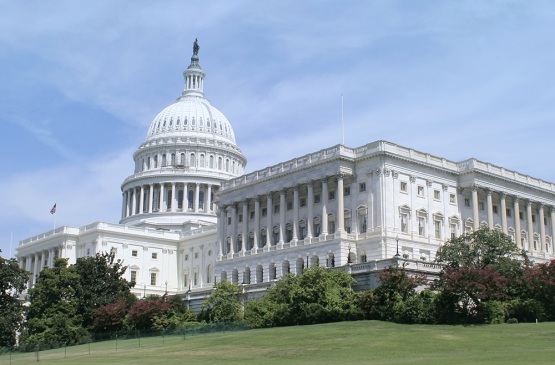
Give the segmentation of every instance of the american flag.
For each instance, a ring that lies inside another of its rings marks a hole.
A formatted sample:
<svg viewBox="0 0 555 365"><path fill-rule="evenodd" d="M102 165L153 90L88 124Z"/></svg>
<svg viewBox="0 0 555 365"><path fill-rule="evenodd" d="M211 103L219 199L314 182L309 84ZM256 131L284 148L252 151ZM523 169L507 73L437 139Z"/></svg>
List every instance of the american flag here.
<svg viewBox="0 0 555 365"><path fill-rule="evenodd" d="M51 210L50 212L51 214L55 214L56 212L56 208L57 204L55 204Z"/></svg>

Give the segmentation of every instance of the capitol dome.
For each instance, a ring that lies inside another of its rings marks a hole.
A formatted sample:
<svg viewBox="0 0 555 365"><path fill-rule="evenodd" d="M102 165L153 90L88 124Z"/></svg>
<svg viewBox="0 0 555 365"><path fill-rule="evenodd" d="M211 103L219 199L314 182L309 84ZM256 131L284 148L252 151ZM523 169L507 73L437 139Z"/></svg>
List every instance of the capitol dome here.
<svg viewBox="0 0 555 365"><path fill-rule="evenodd" d="M150 227L160 229L187 230L194 226L211 225L216 223L214 199L222 182L244 174L246 159L241 150L236 144L234 132L227 118L216 108L212 106L204 94L203 87L206 74L199 65L198 44L195 40L190 66L183 73L185 81L184 90L176 102L162 110L152 121L145 140L134 154L135 172L125 179L122 185L123 200L121 224Z"/></svg>

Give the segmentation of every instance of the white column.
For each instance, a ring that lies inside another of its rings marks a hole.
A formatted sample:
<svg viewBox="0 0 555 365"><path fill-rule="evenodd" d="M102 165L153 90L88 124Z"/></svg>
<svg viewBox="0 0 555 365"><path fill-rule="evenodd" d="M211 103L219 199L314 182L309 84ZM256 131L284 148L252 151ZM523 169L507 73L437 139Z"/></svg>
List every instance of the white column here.
<svg viewBox="0 0 555 365"><path fill-rule="evenodd" d="M551 206L550 208L551 224L551 252L549 253L553 254L555 251L554 252L555 238L555 207Z"/></svg>
<svg viewBox="0 0 555 365"><path fill-rule="evenodd" d="M139 208L139 214L143 214L144 208L144 187L142 184L140 187Z"/></svg>
<svg viewBox="0 0 555 365"><path fill-rule="evenodd" d="M126 191L122 192L122 206L121 219L125 218L126 214L126 202L127 200L126 195Z"/></svg>
<svg viewBox="0 0 555 365"><path fill-rule="evenodd" d="M236 242L236 224L237 208L237 204L232 202L231 207L231 237L230 252L234 254L235 250L234 246Z"/></svg>
<svg viewBox="0 0 555 365"><path fill-rule="evenodd" d="M534 236L533 235L534 231L533 230L532 209L532 203L530 199L526 199L527 220L527 230L528 240L527 238L528 245L527 250L530 251L533 247Z"/></svg>
<svg viewBox="0 0 555 365"><path fill-rule="evenodd" d="M427 190L426 195L428 215L427 224L428 224L427 233L426 237L427 236L429 240L433 238L435 239L435 230L434 223L433 214L431 206L433 199L433 188L432 190L433 181L429 180L426 181Z"/></svg>
<svg viewBox="0 0 555 365"><path fill-rule="evenodd" d="M49 262L48 266L51 268L53 267L54 259L54 252L55 252L54 248L50 248L49 251ZM74 248L77 250L77 247Z"/></svg>
<svg viewBox="0 0 555 365"><path fill-rule="evenodd" d="M171 184L172 188L171 200L170 205L171 203L171 211L174 212L177 210L176 189L176 182L172 182Z"/></svg>
<svg viewBox="0 0 555 365"><path fill-rule="evenodd" d="M242 249L243 255L246 250L246 247L248 243L248 199L243 200L242 209L243 214L242 229Z"/></svg>
<svg viewBox="0 0 555 365"><path fill-rule="evenodd" d="M126 215L125 216L127 217L131 215L131 205L132 207L131 198L132 194L130 189L127 189L126 193L127 195L126 211Z"/></svg>
<svg viewBox="0 0 555 365"><path fill-rule="evenodd" d="M321 234L325 237L326 234L327 236L328 228L328 215L327 211L328 193L328 178L326 177L321 180L322 182L322 194L321 192L322 212L321 223L322 229Z"/></svg>
<svg viewBox="0 0 555 365"><path fill-rule="evenodd" d="M195 195L194 204L193 203L194 208L194 212L197 213L199 208L199 204L200 184L198 183L196 183Z"/></svg>
<svg viewBox="0 0 555 365"><path fill-rule="evenodd" d="M506 193L502 191L500 192L499 193L500 201L501 217L501 221L502 229L503 233L507 234L508 233L508 229L506 209Z"/></svg>
<svg viewBox="0 0 555 365"><path fill-rule="evenodd" d="M266 241L266 245L268 248L271 244L271 237L273 232L272 221L272 213L273 215L272 208L272 192L270 192L266 195L267 199L267 230Z"/></svg>
<svg viewBox="0 0 555 365"><path fill-rule="evenodd" d="M308 238L312 238L313 234L313 214L314 196L313 187L314 183L311 179L307 184L307 191L308 189L307 196L307 236Z"/></svg>
<svg viewBox="0 0 555 365"><path fill-rule="evenodd" d="M177 290L182 290L183 288L183 263L184 259L183 255L183 251L182 249L178 249L177 251L176 249L177 267Z"/></svg>
<svg viewBox="0 0 555 365"><path fill-rule="evenodd" d="M218 251L219 259L224 253L223 249L225 242L225 233L226 217L225 210L226 210L224 205L219 204L218 207L218 215L219 213L218 226L217 239Z"/></svg>
<svg viewBox="0 0 555 365"><path fill-rule="evenodd" d="M154 196L153 194L154 188L154 184L150 184L149 187L149 200L148 213L152 213L153 209L153 205L154 199L153 201Z"/></svg>
<svg viewBox="0 0 555 365"><path fill-rule="evenodd" d="M338 208L337 217L337 233L341 233L345 230L344 227L344 189L343 174L339 173L337 176L337 197L338 205L337 203Z"/></svg>
<svg viewBox="0 0 555 365"><path fill-rule="evenodd" d="M260 231L260 198L261 197L257 196L254 199L255 204L254 221L254 248L258 249L259 245L258 242Z"/></svg>
<svg viewBox="0 0 555 365"><path fill-rule="evenodd" d="M130 215L135 215L136 213L136 205L137 201L136 194L136 187L134 187L132 191L132 214Z"/></svg>
<svg viewBox="0 0 555 365"><path fill-rule="evenodd" d="M165 183L161 182L163 183L160 183L160 196L159 211L161 212L165 212L167 209L165 193Z"/></svg>
<svg viewBox="0 0 555 365"><path fill-rule="evenodd" d="M293 231L293 235L292 239L296 242L298 239L298 229L299 223L298 225L299 217L299 185L295 185L293 191Z"/></svg>
<svg viewBox="0 0 555 365"><path fill-rule="evenodd" d="M211 197L211 184L207 184L207 188L205 192L205 208L204 206L205 213L211 213L212 209L211 204L212 206Z"/></svg>
<svg viewBox="0 0 555 365"><path fill-rule="evenodd" d="M285 223L285 215L286 207L285 196L286 190L281 188L280 193L280 213L279 211L280 215L279 236L279 243L282 244L284 243Z"/></svg>
<svg viewBox="0 0 555 365"><path fill-rule="evenodd" d="M478 191L478 186L474 184L469 188L471 188L472 194L472 205L473 223L473 227L474 231L478 230L479 228L479 215L478 198L478 194L477 189Z"/></svg>
<svg viewBox="0 0 555 365"><path fill-rule="evenodd" d="M538 202L539 213L539 217L540 237L540 246L541 251L546 252L545 228L544 219L544 204L540 202L539 204Z"/></svg>
<svg viewBox="0 0 555 365"><path fill-rule="evenodd" d="M184 192L183 209L185 211L187 211L189 209L188 200L188 184L186 183L184 183L184 187L183 188Z"/></svg>
<svg viewBox="0 0 555 365"><path fill-rule="evenodd" d="M521 234L520 219L519 198L518 196L513 196L513 206L514 214L513 214L515 225L515 242L520 249L524 249L524 246L522 245Z"/></svg>
<svg viewBox="0 0 555 365"><path fill-rule="evenodd" d="M35 253L35 259L33 275L33 285L35 284L37 279L39 275L39 254L37 253Z"/></svg>
<svg viewBox="0 0 555 365"><path fill-rule="evenodd" d="M485 189L486 193L486 197L487 201L486 200L487 208L488 226L490 230L494 230L493 210L492 197L492 193L491 189L487 188Z"/></svg>

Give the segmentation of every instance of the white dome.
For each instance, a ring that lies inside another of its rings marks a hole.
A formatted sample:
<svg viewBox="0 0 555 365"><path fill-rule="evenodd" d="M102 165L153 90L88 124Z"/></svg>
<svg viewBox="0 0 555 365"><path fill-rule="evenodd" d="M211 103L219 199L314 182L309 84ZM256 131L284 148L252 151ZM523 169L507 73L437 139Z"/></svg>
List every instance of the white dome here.
<svg viewBox="0 0 555 365"><path fill-rule="evenodd" d="M222 138L235 143L235 138L233 130L227 118L217 109L211 105L207 99L183 96L179 98L177 102L167 107L156 116L150 126L147 136L147 141L161 137L175 136L182 137L206 137L207 134Z"/></svg>

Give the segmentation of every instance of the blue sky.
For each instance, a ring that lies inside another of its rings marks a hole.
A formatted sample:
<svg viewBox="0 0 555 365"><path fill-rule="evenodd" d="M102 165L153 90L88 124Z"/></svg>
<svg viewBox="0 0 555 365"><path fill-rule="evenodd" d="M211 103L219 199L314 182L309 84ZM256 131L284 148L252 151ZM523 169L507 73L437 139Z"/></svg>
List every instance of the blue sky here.
<svg viewBox="0 0 555 365"><path fill-rule="evenodd" d="M200 39L200 63L207 74L205 91L212 104L224 113L234 128L237 141L248 159L248 172L340 143L341 93L345 98L345 144L354 147L382 139L454 160L473 157L549 181L555 181L553 142L555 135L555 3L551 1L258 1L5 1L0 0L0 147L1 162L0 189L3 193L3 208L0 212L0 248L8 255L11 231L15 246L19 240L52 229L53 223L49 210L58 202L57 225L84 225L99 220L118 222L121 208L120 182L133 171L132 153L144 139L150 122L161 109L174 102L183 89L182 71L189 65L193 39Z"/></svg>

